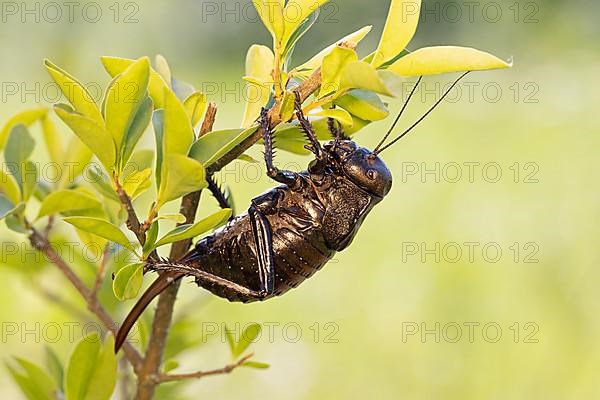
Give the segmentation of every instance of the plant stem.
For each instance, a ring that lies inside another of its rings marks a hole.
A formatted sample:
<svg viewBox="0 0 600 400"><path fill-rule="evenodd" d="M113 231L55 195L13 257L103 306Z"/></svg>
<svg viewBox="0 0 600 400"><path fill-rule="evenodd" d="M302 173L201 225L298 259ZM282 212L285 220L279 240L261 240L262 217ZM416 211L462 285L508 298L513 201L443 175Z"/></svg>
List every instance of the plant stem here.
<svg viewBox="0 0 600 400"><path fill-rule="evenodd" d="M163 374L159 375L158 379L160 383L166 382L170 382L191 379L199 379L208 376L215 375L228 374L237 368L241 366L248 360L253 357L252 353L243 357L236 362L231 364L229 364L224 367L216 369L204 371L199 371L194 373L184 374Z"/></svg>
<svg viewBox="0 0 600 400"><path fill-rule="evenodd" d="M162 359L167 340L169 328L171 324L174 305L181 280L177 280L159 296L157 308L154 317L147 352L138 376L138 385L136 399L141 400L148 400L153 398L156 387L160 382L159 376ZM190 224L194 222L202 191L197 191L184 196L181 203L180 212L186 219L185 224ZM217 109L215 103L210 103L200 132L201 136L211 131L215 121ZM175 260L182 257L188 250L192 242L192 238L172 244L170 258Z"/></svg>

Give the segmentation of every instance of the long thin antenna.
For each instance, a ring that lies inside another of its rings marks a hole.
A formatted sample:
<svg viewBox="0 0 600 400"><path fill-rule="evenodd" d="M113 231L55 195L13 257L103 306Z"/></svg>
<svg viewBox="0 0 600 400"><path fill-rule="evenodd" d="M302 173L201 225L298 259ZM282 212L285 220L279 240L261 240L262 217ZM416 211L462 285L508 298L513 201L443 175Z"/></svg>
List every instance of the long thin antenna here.
<svg viewBox="0 0 600 400"><path fill-rule="evenodd" d="M399 136L391 142L380 149L373 153L380 153L394 144L404 137L431 113L444 99L450 92L458 83L462 79L471 71L467 71L459 77L443 95L427 112L412 125L407 129Z"/></svg>
<svg viewBox="0 0 600 400"><path fill-rule="evenodd" d="M423 77L424 76L420 76L417 81L415 85L411 91L406 101L400 111L395 120L385 135L375 148L374 153L377 154L380 148L385 142L396 126L408 105L417 88Z"/></svg>

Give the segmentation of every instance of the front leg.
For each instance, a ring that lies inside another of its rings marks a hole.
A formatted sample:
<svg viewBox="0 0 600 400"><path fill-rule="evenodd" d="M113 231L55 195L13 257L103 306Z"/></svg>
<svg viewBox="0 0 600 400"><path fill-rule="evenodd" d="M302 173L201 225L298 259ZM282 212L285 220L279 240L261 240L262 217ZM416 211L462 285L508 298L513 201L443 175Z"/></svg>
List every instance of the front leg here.
<svg viewBox="0 0 600 400"><path fill-rule="evenodd" d="M278 182L286 185L293 190L299 190L302 186L302 181L300 177L296 172L285 170L280 170L274 166L273 161L274 152L273 133L271 128L267 110L264 107L261 112L260 124L263 131L263 138L265 147L264 156L268 176Z"/></svg>

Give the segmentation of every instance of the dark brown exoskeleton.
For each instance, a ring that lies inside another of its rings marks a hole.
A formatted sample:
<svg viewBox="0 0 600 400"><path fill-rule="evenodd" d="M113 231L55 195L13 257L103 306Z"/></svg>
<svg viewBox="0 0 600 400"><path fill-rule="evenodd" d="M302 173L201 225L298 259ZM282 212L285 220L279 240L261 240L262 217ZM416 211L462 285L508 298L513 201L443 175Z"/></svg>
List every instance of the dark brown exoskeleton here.
<svg viewBox="0 0 600 400"><path fill-rule="evenodd" d="M299 95L296 101L296 116L309 142L306 147L315 157L306 171L296 172L277 169L273 163L273 135L266 109L262 111L260 123L264 133L265 161L268 176L282 185L253 199L247 211L233 219L226 225L200 240L191 251L180 260L150 263L147 268L162 273L142 296L127 317L117 335L115 349L119 349L133 325L148 304L174 281L185 276L194 277L196 283L220 297L239 302L262 301L283 294L296 287L323 267L335 254L349 246L367 215L391 191L392 175L378 154L408 133L416 124L386 146L382 146L395 126L415 90L415 86L397 119L375 150L371 151L358 145L344 135L340 127L331 119L328 124L334 139L322 146L308 120L302 113ZM433 110L444 98L448 91L417 123Z"/></svg>

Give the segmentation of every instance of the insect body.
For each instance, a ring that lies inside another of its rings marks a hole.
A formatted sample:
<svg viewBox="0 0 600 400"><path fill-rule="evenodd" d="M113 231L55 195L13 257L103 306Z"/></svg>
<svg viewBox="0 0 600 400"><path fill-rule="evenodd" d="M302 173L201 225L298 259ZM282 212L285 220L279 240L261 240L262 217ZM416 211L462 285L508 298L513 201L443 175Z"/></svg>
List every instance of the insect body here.
<svg viewBox="0 0 600 400"><path fill-rule="evenodd" d="M331 120L329 126L335 139L322 146L308 121L302 113L299 96L296 98L296 115L309 142L307 148L316 156L305 172L281 171L273 165L273 137L266 110L262 111L260 124L264 134L265 160L268 176L281 184L253 200L247 212L233 219L225 226L199 241L191 251L180 260L166 262L150 263L148 268L162 273L142 296L124 322L116 338L115 350L119 349L133 325L150 301L177 279L186 276L194 277L196 283L216 295L232 301L248 302L261 301L284 294L310 277L332 259L335 253L349 246L366 216L391 190L392 174L378 155L386 136L374 151L363 148L344 136Z"/></svg>

